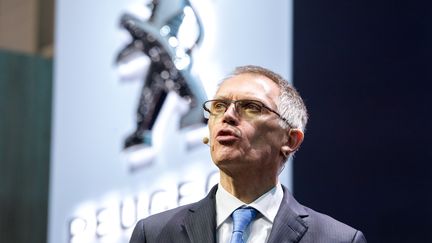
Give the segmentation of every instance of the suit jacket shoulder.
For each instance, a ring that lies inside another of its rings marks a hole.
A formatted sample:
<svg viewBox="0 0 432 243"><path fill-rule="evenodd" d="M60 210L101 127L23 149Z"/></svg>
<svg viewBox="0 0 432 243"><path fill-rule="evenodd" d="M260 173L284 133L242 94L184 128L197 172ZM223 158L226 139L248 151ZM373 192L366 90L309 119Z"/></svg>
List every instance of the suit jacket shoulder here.
<svg viewBox="0 0 432 243"><path fill-rule="evenodd" d="M305 237L306 242L317 242L311 239L320 239L319 243L320 242L367 242L362 232L347 225L329 216L315 211L309 208L305 207L306 213L308 211L309 217L305 218L305 221L308 226L308 233Z"/></svg>
<svg viewBox="0 0 432 243"><path fill-rule="evenodd" d="M277 230L278 228L285 226L287 234L285 233L284 237L290 236L292 240L287 240L278 237L280 234L273 234L273 229L269 239L278 238L277 240L268 242L313 242L328 243L347 242L366 243L363 233L327 215L315 211L307 207L302 205L295 200L287 189L284 186L284 198L275 220L273 227Z"/></svg>
<svg viewBox="0 0 432 243"><path fill-rule="evenodd" d="M214 196L217 189L216 185L204 199L194 203L186 205L150 216L139 221L135 227L130 240L130 243L139 243L146 242L151 243L155 242L159 243L170 242L215 242L216 217Z"/></svg>
<svg viewBox="0 0 432 243"><path fill-rule="evenodd" d="M183 229L180 226L181 221L184 217L188 210L192 205L187 205L173 209L156 214L150 216L146 218L139 221L136 226L133 232L130 242L159 242L158 239L163 232L170 232L169 236L174 232L182 232Z"/></svg>

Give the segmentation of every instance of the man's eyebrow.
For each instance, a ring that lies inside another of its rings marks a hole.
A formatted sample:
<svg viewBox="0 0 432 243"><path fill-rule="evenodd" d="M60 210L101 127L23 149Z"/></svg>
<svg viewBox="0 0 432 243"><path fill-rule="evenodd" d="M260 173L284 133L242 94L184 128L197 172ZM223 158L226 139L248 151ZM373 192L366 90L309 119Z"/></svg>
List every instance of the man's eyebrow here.
<svg viewBox="0 0 432 243"><path fill-rule="evenodd" d="M215 96L214 99L222 99L229 100L227 96L225 96L221 95L223 96Z"/></svg>

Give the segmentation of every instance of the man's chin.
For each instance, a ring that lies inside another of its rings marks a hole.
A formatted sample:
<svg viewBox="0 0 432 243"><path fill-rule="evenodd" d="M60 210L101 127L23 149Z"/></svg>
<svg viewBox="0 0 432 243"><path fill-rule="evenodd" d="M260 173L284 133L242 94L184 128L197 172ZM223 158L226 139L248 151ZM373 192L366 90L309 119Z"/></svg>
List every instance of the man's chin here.
<svg viewBox="0 0 432 243"><path fill-rule="evenodd" d="M235 148L227 146L220 145L214 152L213 150L212 156L213 160L215 163L216 164L223 164L235 162L237 160L241 159L241 154L239 150Z"/></svg>
<svg viewBox="0 0 432 243"><path fill-rule="evenodd" d="M242 156L239 155L234 152L233 152L229 154L224 154L224 156L217 156L213 158L214 163L219 169L223 169L236 168L240 166L243 166L244 162L242 162Z"/></svg>

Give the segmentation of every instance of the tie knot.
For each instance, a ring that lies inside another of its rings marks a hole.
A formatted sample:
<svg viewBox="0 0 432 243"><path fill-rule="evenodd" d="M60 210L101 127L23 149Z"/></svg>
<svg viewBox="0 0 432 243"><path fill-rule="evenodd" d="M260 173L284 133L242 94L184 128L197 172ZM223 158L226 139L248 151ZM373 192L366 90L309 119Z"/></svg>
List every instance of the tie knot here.
<svg viewBox="0 0 432 243"><path fill-rule="evenodd" d="M244 232L251 222L256 216L257 212L255 208L249 207L245 207L247 208L239 208L235 210L232 214L233 222L234 226L233 227L233 232Z"/></svg>

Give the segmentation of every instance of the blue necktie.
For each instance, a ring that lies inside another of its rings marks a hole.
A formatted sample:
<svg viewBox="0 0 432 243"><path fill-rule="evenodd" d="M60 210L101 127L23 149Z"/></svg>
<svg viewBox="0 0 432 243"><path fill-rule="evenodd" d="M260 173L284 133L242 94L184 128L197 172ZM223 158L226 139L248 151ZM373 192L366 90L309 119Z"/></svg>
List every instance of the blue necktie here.
<svg viewBox="0 0 432 243"><path fill-rule="evenodd" d="M233 230L230 243L244 243L243 236L244 232L251 222L256 216L257 212L254 208L248 207L244 208L239 208L234 211L231 216L232 216L233 220Z"/></svg>

